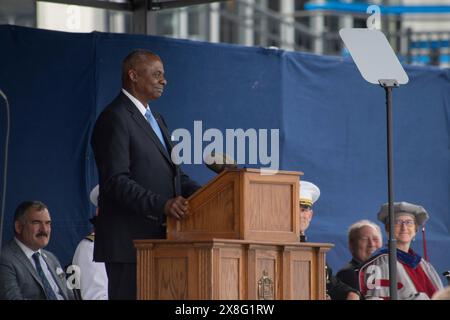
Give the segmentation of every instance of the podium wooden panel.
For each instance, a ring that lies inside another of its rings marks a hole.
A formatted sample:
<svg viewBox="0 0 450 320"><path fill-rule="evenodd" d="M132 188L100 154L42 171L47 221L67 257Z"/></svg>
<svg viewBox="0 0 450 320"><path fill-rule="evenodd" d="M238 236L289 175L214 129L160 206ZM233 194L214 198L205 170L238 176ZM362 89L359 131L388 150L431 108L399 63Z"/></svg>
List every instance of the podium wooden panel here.
<svg viewBox="0 0 450 320"><path fill-rule="evenodd" d="M134 240L137 251L137 283L138 299L325 299L325 254L332 246L331 244L299 243L299 178L302 173L281 171L274 175L264 175L257 169L225 170L189 198L190 213L183 221L167 218L167 240Z"/></svg>
<svg viewBox="0 0 450 320"><path fill-rule="evenodd" d="M190 215L181 221L169 218L167 222L167 240L208 240L220 238L225 239L239 239L284 242L296 242L299 238L299 176L303 173L299 172L280 171L274 175L264 175L257 169L239 169L224 171L189 198Z"/></svg>
<svg viewBox="0 0 450 320"><path fill-rule="evenodd" d="M137 250L137 261L138 299L175 299L179 300L194 299L213 299L228 300L247 299L252 300L263 299L325 299L325 254L332 246L331 244L309 243L284 243L238 240L214 239L201 241L135 240L135 246ZM269 280L269 285L263 284L264 280Z"/></svg>

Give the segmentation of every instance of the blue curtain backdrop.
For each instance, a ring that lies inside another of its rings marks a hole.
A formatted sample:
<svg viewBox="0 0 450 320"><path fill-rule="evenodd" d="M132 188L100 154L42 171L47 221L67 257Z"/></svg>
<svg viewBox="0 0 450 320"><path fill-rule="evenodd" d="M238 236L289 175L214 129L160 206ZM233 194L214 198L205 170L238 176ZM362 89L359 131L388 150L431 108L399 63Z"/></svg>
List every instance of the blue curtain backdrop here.
<svg viewBox="0 0 450 320"><path fill-rule="evenodd" d="M335 243L335 247L328 254L327 259L336 271L349 260L346 232L349 225L362 218L374 220L381 204L387 201L386 136L385 98L383 89L365 82L351 60L279 50L169 39L160 37L99 33L83 34L57 32L10 26L0 26L0 88L8 95L12 115L4 241L12 237L12 216L17 205L24 199L39 199L48 205L54 222L51 242L48 249L56 253L64 265L70 263L76 244L91 230L88 220L95 212L87 196L97 181L95 164L89 143L91 130L98 114L117 94L120 88L121 61L132 49L145 48L157 52L165 63L168 85L162 98L152 105L163 114L171 129L184 128L193 131L193 120L201 120L203 129L280 129L280 169L304 172L304 179L316 183L321 189L321 196L315 207L315 216L308 232L310 241ZM395 200L419 203L429 211L431 218L427 225L428 251L432 262L440 273L450 269L450 237L449 233L450 221L450 73L448 69L405 66L411 83L394 90L394 154ZM183 169L202 184L214 176L202 165L188 165ZM4 102L0 101L1 164L3 164L5 124ZM412 246L421 254L421 234Z"/></svg>

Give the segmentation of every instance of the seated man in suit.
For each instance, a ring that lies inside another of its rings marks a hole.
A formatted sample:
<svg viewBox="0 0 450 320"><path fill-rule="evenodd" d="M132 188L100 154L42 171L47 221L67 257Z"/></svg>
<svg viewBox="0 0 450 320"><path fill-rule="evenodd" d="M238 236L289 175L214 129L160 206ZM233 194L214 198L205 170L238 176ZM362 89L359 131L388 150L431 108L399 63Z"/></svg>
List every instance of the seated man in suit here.
<svg viewBox="0 0 450 320"><path fill-rule="evenodd" d="M368 220L360 220L350 226L348 233L348 241L349 249L352 255L352 260L343 268L337 273L336 277L353 288L359 291L359 285L358 274L359 268L374 252L382 247L382 236L380 227L376 224Z"/></svg>
<svg viewBox="0 0 450 320"><path fill-rule="evenodd" d="M306 242L307 238L305 232L308 229L314 213L312 208L313 204L317 201L320 195L320 189L313 183L306 181L300 181L300 193L299 197L300 211L300 242ZM326 269L327 285L326 283L327 295L331 300L359 300L360 296L359 292L344 283L332 275L332 270L327 264Z"/></svg>
<svg viewBox="0 0 450 320"><path fill-rule="evenodd" d="M20 204L15 211L14 222L14 227L15 237L3 247L0 259L0 299L7 300L21 300L25 299L40 300L67 300L73 298L73 294L67 287L65 274L57 258L50 252L42 249L49 243L51 231L51 221L49 212L47 206L41 202L37 201L25 201Z"/></svg>

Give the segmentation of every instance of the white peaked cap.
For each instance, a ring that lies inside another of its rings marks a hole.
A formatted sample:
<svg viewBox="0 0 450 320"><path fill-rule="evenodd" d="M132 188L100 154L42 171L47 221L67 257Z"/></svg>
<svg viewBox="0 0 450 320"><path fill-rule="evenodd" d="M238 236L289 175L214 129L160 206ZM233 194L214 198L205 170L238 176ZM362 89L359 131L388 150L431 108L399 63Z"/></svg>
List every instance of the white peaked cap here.
<svg viewBox="0 0 450 320"><path fill-rule="evenodd" d="M310 182L306 181L300 181L300 191L299 195L300 199L300 204L303 205L311 206L319 199L320 195L320 189L314 184Z"/></svg>
<svg viewBox="0 0 450 320"><path fill-rule="evenodd" d="M96 185L92 190L90 193L90 201L91 201L93 205L97 207L98 205L99 188L99 185Z"/></svg>

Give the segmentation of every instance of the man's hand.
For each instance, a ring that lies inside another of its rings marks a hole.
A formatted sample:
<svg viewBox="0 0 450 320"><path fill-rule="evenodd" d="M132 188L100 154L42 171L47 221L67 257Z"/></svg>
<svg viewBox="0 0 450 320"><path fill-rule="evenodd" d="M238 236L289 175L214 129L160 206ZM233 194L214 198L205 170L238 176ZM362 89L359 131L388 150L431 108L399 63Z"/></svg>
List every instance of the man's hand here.
<svg viewBox="0 0 450 320"><path fill-rule="evenodd" d="M170 216L178 220L181 220L189 213L188 200L180 196L178 196L178 197L170 199L167 201L164 207L164 213L168 216Z"/></svg>
<svg viewBox="0 0 450 320"><path fill-rule="evenodd" d="M355 292L351 291L352 292L349 292L346 298L346 300L360 300L360 296Z"/></svg>

